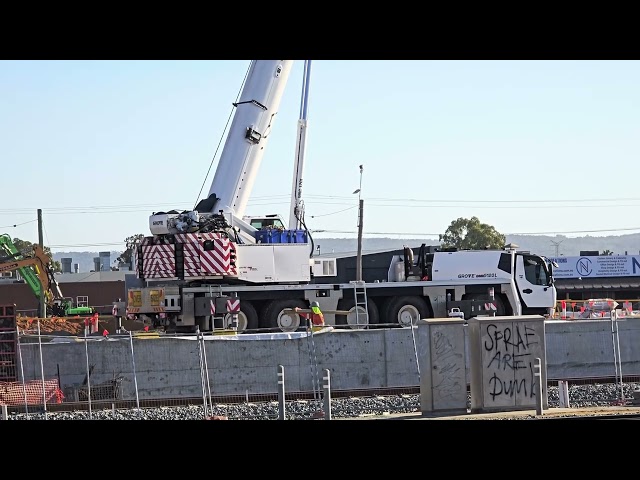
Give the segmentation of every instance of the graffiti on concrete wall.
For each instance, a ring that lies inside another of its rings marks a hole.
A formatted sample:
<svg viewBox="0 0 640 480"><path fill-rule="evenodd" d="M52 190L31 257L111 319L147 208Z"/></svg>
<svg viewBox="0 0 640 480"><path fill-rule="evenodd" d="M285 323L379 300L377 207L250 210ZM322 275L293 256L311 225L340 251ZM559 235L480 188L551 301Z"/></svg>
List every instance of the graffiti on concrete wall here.
<svg viewBox="0 0 640 480"><path fill-rule="evenodd" d="M534 364L541 342L538 334L533 327L525 324L514 324L506 323L501 325L491 324L486 325L486 332L483 343L486 377L488 381L488 390L484 390L493 401L501 398L512 398L516 397L535 398L535 385Z"/></svg>
<svg viewBox="0 0 640 480"><path fill-rule="evenodd" d="M433 363L436 368L433 380L433 394L441 399L457 399L463 389L466 397L466 383L463 359L461 352L457 351L453 341L447 335L447 329L434 331L433 340Z"/></svg>

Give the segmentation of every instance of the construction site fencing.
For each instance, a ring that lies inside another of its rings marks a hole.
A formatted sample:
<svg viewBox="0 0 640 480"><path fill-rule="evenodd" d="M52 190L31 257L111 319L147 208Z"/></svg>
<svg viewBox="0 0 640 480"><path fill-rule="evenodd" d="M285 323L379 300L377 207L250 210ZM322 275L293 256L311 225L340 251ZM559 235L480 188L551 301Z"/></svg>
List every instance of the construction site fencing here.
<svg viewBox="0 0 640 480"><path fill-rule="evenodd" d="M136 410L163 407L196 407L203 418L223 416L227 418L250 419L281 419L279 397L288 404L288 418L318 418L318 412L327 411L323 405L328 395L326 383L329 374L324 365L353 365L353 375L368 375L369 366L363 362L362 350L344 349L337 357L331 344L316 342L316 338L328 329L307 327L304 331L273 335L273 347L255 348L262 342L256 342L247 335L230 335L226 332L173 335L150 332L129 332L117 334L91 333L80 336L41 334L37 318L30 329L11 333L16 342L15 381L0 383L0 388L9 393L2 402L12 411L28 418L32 414L48 414L54 411L83 411L89 419L99 410ZM395 395L411 391L415 394L418 381L416 376L408 386L398 385L394 390ZM415 362L415 346L408 336L403 348L410 362ZM35 395L29 392L43 384L48 386L47 396ZM379 338L374 347L383 352L384 346ZM355 394L352 388L347 393L337 392L342 397ZM382 361L378 361L377 371L386 370ZM384 390L384 382L374 381ZM364 395L374 395L373 390Z"/></svg>
<svg viewBox="0 0 640 480"><path fill-rule="evenodd" d="M0 404L21 418L46 417L60 411L83 412L85 418L95 418L98 412L132 412L163 408L183 408L182 418L273 419L310 419L331 417L331 404L335 415L342 415L341 402L357 398L366 400L363 410L373 414L378 407L390 413L419 408L420 367L424 365L416 345L416 328L348 330L340 334L329 327L308 327L303 331L262 335L263 342L249 335L221 332L174 335L146 332L97 333L78 336L41 334L38 321L33 329L0 332L0 341L16 342L13 354L0 354L3 378L0 382ZM637 369L624 370L624 365L633 365L640 360L639 348L628 333L630 319L619 319L614 315L610 322L595 321L583 322L579 334L566 336L547 330L547 349L569 357L565 362L548 357L549 406L556 407L602 406L626 404L634 401L640 380ZM598 352L596 357L580 358L575 345L559 345L568 341L591 342L589 352ZM589 365L590 375L577 374L574 365ZM464 354L468 360L468 334ZM579 325L574 320L563 325ZM467 379L471 367L467 362Z"/></svg>

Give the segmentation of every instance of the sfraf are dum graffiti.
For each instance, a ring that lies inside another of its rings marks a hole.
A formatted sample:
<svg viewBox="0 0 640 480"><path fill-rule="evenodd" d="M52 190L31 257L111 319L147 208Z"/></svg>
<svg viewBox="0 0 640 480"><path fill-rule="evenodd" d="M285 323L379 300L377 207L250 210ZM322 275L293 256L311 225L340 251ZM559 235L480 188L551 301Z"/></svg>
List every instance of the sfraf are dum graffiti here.
<svg viewBox="0 0 640 480"><path fill-rule="evenodd" d="M502 327L494 324L488 324L486 328L486 335L483 345L484 350L490 353L490 359L487 365L487 369L493 369L493 373L488 381L489 393L494 402L497 397L521 395L531 398L535 397L534 353L531 348L539 344L539 336L532 327L525 325L506 326ZM521 370L525 370L516 376L516 372Z"/></svg>

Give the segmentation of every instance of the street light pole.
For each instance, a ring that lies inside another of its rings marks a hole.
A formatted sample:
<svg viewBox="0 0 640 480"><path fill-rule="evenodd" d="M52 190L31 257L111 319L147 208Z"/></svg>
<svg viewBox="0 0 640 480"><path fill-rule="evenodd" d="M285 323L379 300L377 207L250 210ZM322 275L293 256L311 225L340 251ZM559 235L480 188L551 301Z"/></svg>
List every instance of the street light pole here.
<svg viewBox="0 0 640 480"><path fill-rule="evenodd" d="M356 271L356 281L362 281L362 247L363 225L363 200L361 197L362 183L363 165L359 165L360 173L360 178L359 189L353 193L358 193L359 204L358 225L358 237L357 248Z"/></svg>

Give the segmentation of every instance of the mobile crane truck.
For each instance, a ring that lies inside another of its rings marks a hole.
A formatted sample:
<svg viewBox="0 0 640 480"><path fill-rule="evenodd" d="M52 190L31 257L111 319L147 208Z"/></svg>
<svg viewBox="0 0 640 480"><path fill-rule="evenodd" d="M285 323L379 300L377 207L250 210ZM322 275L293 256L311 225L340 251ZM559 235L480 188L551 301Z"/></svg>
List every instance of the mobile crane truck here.
<svg viewBox="0 0 640 480"><path fill-rule="evenodd" d="M145 286L127 289L126 313L131 318L146 320L169 331L209 331L219 327L227 328L235 317L239 333L261 329L294 331L305 324L294 309L307 309L311 301L317 301L324 312L341 312L324 314L327 325L342 325L358 328L380 325L410 326L422 318L445 317L454 307L466 317L483 314L506 315L551 314L556 304L556 290L553 282L552 263L543 257L511 248L500 250L454 251L421 245L416 263L413 250L406 247L403 254L392 259L386 281L372 283L354 282L336 284L322 281L336 275L336 259L314 258L313 238L305 222L302 195L304 156L306 145L308 100L311 60L305 63L288 229L280 216L248 217L244 213L277 113L293 60L252 60L233 118L208 195L191 211L154 212L149 220L152 236L144 237L134 250L134 269Z"/></svg>
<svg viewBox="0 0 640 480"><path fill-rule="evenodd" d="M73 307L71 300L63 296L59 284L55 278L50 258L38 244L32 245L32 251L25 254L20 252L7 234L2 234L0 238L0 272L12 271L16 270L29 286L38 300L43 289L47 312L54 316L63 317L63 316L90 315L94 313L94 309L90 307Z"/></svg>

